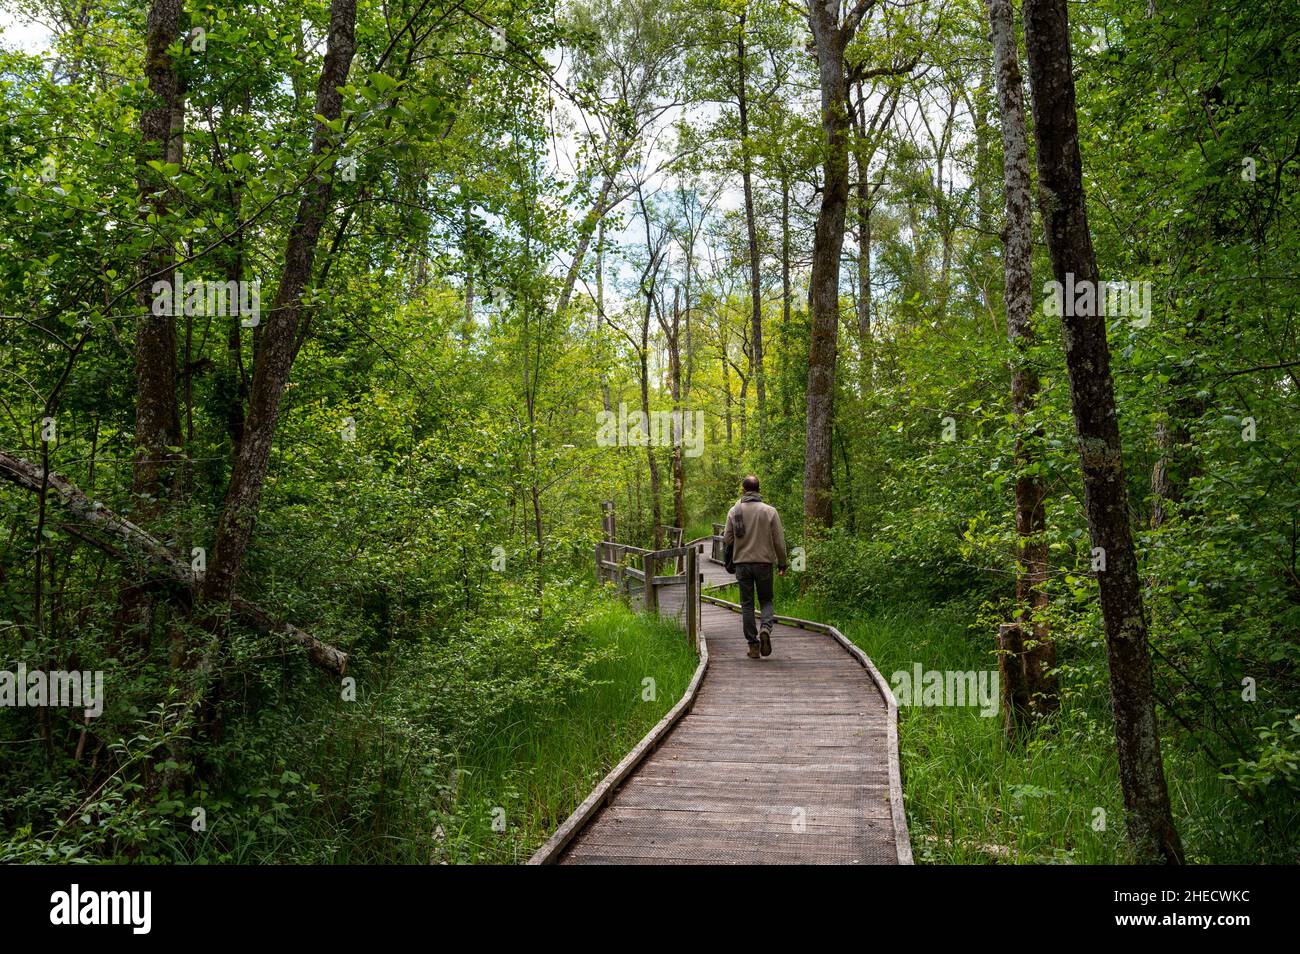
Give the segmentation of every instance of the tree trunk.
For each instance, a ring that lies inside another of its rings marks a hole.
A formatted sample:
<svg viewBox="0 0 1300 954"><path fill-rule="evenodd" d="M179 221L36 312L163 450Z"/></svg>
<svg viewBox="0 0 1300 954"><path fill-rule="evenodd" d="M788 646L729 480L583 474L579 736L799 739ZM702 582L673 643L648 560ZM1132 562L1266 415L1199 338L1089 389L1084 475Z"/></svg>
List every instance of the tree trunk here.
<svg viewBox="0 0 1300 954"><path fill-rule="evenodd" d="M674 525L684 531L686 526L684 495L685 478L683 441L685 424L683 417L686 412L683 407L682 374L680 344L681 311L679 299L680 289L675 287L674 294L672 322L667 337L669 357L670 384L674 410L673 461Z"/></svg>
<svg viewBox="0 0 1300 954"><path fill-rule="evenodd" d="M1035 370L1028 364L1028 351L1034 340L1032 290L1032 207L1022 80L1018 60L1016 34L1010 0L988 0L1004 155L1005 221L1003 230L1006 324L1013 360L1011 387L1012 405L1017 427L1016 442L1015 520L1019 543L1016 607L1017 625L1004 630L1008 646L1019 657L1007 663L1024 667L1024 680L1003 680L1004 703L1014 718L1023 713L1029 700L1040 713L1056 709L1056 679L1048 674L1055 665L1054 647L1045 623L1035 621L1035 612L1046 607L1047 549L1043 482L1028 470L1039 460L1025 431L1025 420L1035 405L1040 385ZM1023 685L1028 698L1015 695L1015 690ZM1026 650L1024 633L1034 634Z"/></svg>
<svg viewBox="0 0 1300 954"><path fill-rule="evenodd" d="M1062 308L1066 360L1081 460L1086 511L1093 545L1104 556L1105 568L1098 575L1107 649L1120 779L1126 805L1128 836L1139 861L1183 862L1183 850L1172 817L1161 755L1146 620L1131 529L1105 321L1103 316L1073 311L1095 311L1099 275L1088 226L1082 179L1066 0L1024 0L1024 19L1034 112L1041 208L1056 282L1063 287L1069 274L1075 283L1092 282L1094 308Z"/></svg>
<svg viewBox="0 0 1300 954"><path fill-rule="evenodd" d="M872 390L874 377L874 353L871 323L872 309L871 268L871 209L873 197L869 182L865 138L867 133L865 99L859 84L858 99L858 147L856 153L857 183L858 255L858 286L857 318L860 362L859 381L861 394L864 398Z"/></svg>
<svg viewBox="0 0 1300 954"><path fill-rule="evenodd" d="M614 174L609 174L604 179L596 203L581 223L579 229L579 243L569 269L557 303L556 314L563 315L567 310L584 260L594 232L609 211L610 198L614 184Z"/></svg>
<svg viewBox="0 0 1300 954"><path fill-rule="evenodd" d="M839 310L840 255L842 251L849 186L848 153L849 126L844 51L852 32L839 26L835 13L819 2L810 2L809 11L818 62L822 125L824 134L823 193L815 228L810 284L810 329L804 491L804 516L808 530L830 527L832 521L832 437Z"/></svg>
<svg viewBox="0 0 1300 954"><path fill-rule="evenodd" d="M732 407L733 401L730 374L730 363L728 353L728 336L724 327L720 332L721 336L720 355L723 385L725 429L726 433L727 456L730 460L733 441L733 422Z"/></svg>
<svg viewBox="0 0 1300 954"><path fill-rule="evenodd" d="M648 356L649 344L649 331L651 316L653 290L646 291L646 301L643 321L639 359L641 406L647 431L646 447L650 482L650 488L654 542L653 549L662 549L662 516L660 494L660 478L653 440L649 439L650 415Z"/></svg>
<svg viewBox="0 0 1300 954"><path fill-rule="evenodd" d="M300 202L289 238L279 288L265 324L257 356L244 431L219 520L203 594L207 601L222 603L230 600L251 539L267 469L282 395L297 351L302 293L310 276L320 234L332 200L334 174L331 168L316 170ZM342 98L339 88L346 83L355 48L356 0L331 0L328 43L319 81L314 112L331 121L341 116ZM334 136L325 124L317 119L309 162L318 164L335 148Z"/></svg>
<svg viewBox="0 0 1300 954"><path fill-rule="evenodd" d="M745 16L743 11L739 18L737 37L737 60L738 80L737 93L742 177L750 274L753 373L757 406L758 445L760 450L765 446L765 385L763 361L762 300L760 259L752 181L752 159L749 148L749 135L745 30Z"/></svg>
<svg viewBox="0 0 1300 954"><path fill-rule="evenodd" d="M145 517L158 514L158 502L169 483L168 466L182 440L176 393L177 372L174 312L181 303L173 294L171 314L154 314L154 282L173 283L174 250L169 240L158 241L142 258L137 303L142 312L136 336L135 355L137 386L133 491L149 500L139 507ZM137 183L148 214L163 223L169 213L171 182L147 166L147 161L180 162L183 137L177 116L183 116L181 83L167 47L179 40L181 0L153 0L147 14L145 72L151 99L139 118L143 142L137 165Z"/></svg>
<svg viewBox="0 0 1300 954"><path fill-rule="evenodd" d="M1188 454L1186 449L1191 441L1190 422L1200 417L1205 411L1206 403L1203 399L1180 396L1168 407L1167 418L1156 425L1155 440L1159 455L1152 471L1151 482L1150 528L1155 529L1163 525L1169 514L1171 505L1178 505L1184 498L1189 482L1202 472L1196 457ZM1172 372L1170 385L1173 392L1182 395L1189 383L1187 369L1179 367ZM1193 328L1202 327L1206 314L1202 308L1197 315Z"/></svg>
<svg viewBox="0 0 1300 954"><path fill-rule="evenodd" d="M791 256L790 219L790 185L788 177L783 169L781 218L782 228L782 315L783 325L787 327L790 321L792 308Z"/></svg>

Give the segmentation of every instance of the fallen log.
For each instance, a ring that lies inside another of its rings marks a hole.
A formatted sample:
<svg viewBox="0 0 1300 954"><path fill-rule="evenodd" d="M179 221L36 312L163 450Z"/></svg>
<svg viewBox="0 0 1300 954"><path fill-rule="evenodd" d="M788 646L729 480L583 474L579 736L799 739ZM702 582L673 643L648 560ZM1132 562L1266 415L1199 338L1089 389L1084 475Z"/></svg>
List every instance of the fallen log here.
<svg viewBox="0 0 1300 954"><path fill-rule="evenodd" d="M67 479L51 470L47 475L42 468L4 450L0 450L0 477L31 492L40 493L45 488L57 498L65 510L84 524L110 535L126 546L125 550L100 542L91 536L78 533L78 537L119 559L143 557L148 564L164 573L167 579L184 587L192 598L203 576L148 532L89 497ZM243 598L236 596L231 600L230 609L234 618L258 632L279 637L303 649L313 665L339 676L344 675L349 659L348 654L283 621Z"/></svg>

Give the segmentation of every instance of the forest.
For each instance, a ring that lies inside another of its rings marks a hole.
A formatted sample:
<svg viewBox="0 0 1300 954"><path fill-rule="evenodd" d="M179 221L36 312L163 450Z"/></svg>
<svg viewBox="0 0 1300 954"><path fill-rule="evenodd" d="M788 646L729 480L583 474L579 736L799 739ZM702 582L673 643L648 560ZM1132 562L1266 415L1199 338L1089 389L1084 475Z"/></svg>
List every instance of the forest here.
<svg viewBox="0 0 1300 954"><path fill-rule="evenodd" d="M1296 864L1300 851L1300 6L1285 0L222 0L0 0L0 863L523 864L687 690L698 659L678 626L627 606L592 567L603 537L656 551L713 535L752 473L783 518L792 571L776 580L777 612L835 625L889 677L923 669L997 676L996 710L898 700L898 752L911 846L918 864Z"/></svg>

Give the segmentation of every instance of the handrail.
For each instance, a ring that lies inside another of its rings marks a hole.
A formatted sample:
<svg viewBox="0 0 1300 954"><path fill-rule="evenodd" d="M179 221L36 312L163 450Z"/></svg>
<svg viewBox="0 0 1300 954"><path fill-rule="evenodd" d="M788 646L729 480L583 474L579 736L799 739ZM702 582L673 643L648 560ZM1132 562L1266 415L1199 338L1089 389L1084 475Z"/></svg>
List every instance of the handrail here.
<svg viewBox="0 0 1300 954"><path fill-rule="evenodd" d="M647 549L627 544L618 543L611 541L600 541L600 545L614 550L642 554L653 552Z"/></svg>
<svg viewBox="0 0 1300 954"><path fill-rule="evenodd" d="M684 545L673 548L653 551L647 551L646 555L651 556L656 559L669 559L686 555L686 553L695 547Z"/></svg>
<svg viewBox="0 0 1300 954"><path fill-rule="evenodd" d="M701 538L710 540L710 550L708 556L711 562L721 565L723 563L722 556L725 525L716 523L712 525L716 531L713 535L707 538Z"/></svg>

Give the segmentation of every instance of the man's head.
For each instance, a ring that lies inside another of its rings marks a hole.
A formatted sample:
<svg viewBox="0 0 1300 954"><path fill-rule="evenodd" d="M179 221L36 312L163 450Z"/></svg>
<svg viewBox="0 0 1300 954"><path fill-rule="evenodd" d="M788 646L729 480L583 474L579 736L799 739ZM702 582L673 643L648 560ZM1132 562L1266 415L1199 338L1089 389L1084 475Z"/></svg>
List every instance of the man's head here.
<svg viewBox="0 0 1300 954"><path fill-rule="evenodd" d="M754 475L748 475L742 479L742 488L745 493L759 493L760 485L758 477Z"/></svg>

